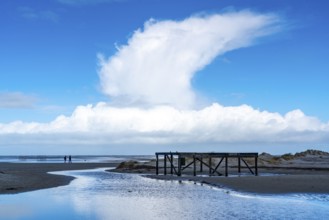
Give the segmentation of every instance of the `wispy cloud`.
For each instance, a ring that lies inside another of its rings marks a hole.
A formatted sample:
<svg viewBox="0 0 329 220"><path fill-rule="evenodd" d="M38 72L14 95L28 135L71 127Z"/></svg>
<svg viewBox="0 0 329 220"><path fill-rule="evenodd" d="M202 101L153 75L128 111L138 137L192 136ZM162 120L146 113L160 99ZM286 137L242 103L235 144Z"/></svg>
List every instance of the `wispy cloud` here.
<svg viewBox="0 0 329 220"><path fill-rule="evenodd" d="M124 0L58 0L59 3L60 1L60 3L74 6L87 5L95 5L104 3L119 2L126 1Z"/></svg>
<svg viewBox="0 0 329 220"><path fill-rule="evenodd" d="M237 92L233 93L231 93L230 96L235 99L242 99L246 97L246 94Z"/></svg>
<svg viewBox="0 0 329 220"><path fill-rule="evenodd" d="M37 96L24 94L20 92L0 92L0 108L20 108L18 109L27 108L33 108L37 102L38 100Z"/></svg>
<svg viewBox="0 0 329 220"><path fill-rule="evenodd" d="M166 104L181 108L189 108L194 106L196 100L196 96L191 85L191 80L196 73L210 63L218 56L232 50L252 45L257 39L275 32L280 25L280 18L272 14L258 14L246 11L232 13L197 16L193 16L181 21L174 21L170 20L162 21L157 21L152 19L146 22L143 29L136 30L126 45L119 46L116 54L108 58L100 57L100 68L99 72L103 92L116 101L123 101L129 103L145 103L151 105Z"/></svg>
<svg viewBox="0 0 329 220"><path fill-rule="evenodd" d="M18 11L23 18L31 20L47 20L56 23L58 22L60 17L59 14L53 11L49 10L38 10L28 7L20 7L19 6Z"/></svg>

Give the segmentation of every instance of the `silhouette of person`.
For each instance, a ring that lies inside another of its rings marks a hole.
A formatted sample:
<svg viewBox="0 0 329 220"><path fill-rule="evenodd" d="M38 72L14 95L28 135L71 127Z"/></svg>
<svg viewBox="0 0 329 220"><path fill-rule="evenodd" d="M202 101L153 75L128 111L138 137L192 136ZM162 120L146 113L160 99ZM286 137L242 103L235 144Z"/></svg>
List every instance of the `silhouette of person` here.
<svg viewBox="0 0 329 220"><path fill-rule="evenodd" d="M67 159L66 155L65 157L64 155L64 163L66 163Z"/></svg>
<svg viewBox="0 0 329 220"><path fill-rule="evenodd" d="M73 162L72 161L71 155L69 155L69 163Z"/></svg>

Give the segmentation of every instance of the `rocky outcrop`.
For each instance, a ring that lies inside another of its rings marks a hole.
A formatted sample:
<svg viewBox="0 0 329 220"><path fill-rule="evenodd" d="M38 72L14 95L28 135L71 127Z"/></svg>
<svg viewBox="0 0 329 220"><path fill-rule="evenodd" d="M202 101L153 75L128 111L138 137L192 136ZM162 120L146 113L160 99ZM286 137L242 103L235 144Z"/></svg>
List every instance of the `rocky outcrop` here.
<svg viewBox="0 0 329 220"><path fill-rule="evenodd" d="M153 166L148 164L130 160L131 161L126 161L122 162L113 170L110 171L117 172L128 172L137 173L150 172L155 170L155 166Z"/></svg>

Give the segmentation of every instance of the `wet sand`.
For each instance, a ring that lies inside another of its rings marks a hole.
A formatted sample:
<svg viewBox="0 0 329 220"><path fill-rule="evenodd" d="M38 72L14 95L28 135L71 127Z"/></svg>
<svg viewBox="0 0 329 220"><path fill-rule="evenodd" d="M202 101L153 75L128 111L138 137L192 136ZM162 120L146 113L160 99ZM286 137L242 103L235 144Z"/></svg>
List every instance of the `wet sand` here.
<svg viewBox="0 0 329 220"><path fill-rule="evenodd" d="M75 177L66 176L50 174L46 173L48 172L58 171L77 170L90 169L108 167L114 167L118 165L117 163L51 163L0 163L0 194L12 194L36 190L61 186L69 184Z"/></svg>
<svg viewBox="0 0 329 220"><path fill-rule="evenodd" d="M155 169L146 169L142 166L135 165L135 167L133 168L114 169L109 171L111 172L132 173L143 174L144 177L160 180L175 181L190 181L209 185L230 190L245 192L265 194L276 194L299 193L324 193L329 194L329 168L300 168L284 167L259 168L259 176L255 176L247 172L243 172L242 175L238 175L238 173L233 171L237 168L230 168L230 173L228 177L222 176L208 176L207 172L203 172L202 175L193 176L193 172L191 170L186 172L180 177L171 174L163 175L163 169L159 169L159 175L155 175ZM139 167L143 167L140 170Z"/></svg>
<svg viewBox="0 0 329 220"><path fill-rule="evenodd" d="M242 175L238 173L237 161L233 160L229 161L229 176L210 176L207 167L201 172L197 171L197 176L193 176L193 166L184 169L182 177L175 175L170 175L170 168L167 169L167 175L163 175L164 171L163 166L163 160L159 162L159 175L155 175L155 160L143 163L139 163L135 161L129 161L122 163L115 169L110 171L113 172L138 173L150 178L162 180L177 181L189 181L207 184L220 188L237 191L244 192L267 194L305 193L324 193L329 194L329 153L310 150L293 155L289 154L281 156L274 156L264 153L259 156L258 161L260 166L258 166L259 176L254 176L245 168L241 169ZM224 167L219 167L218 171L222 174L224 173ZM248 161L249 165L253 167L253 161ZM213 166L218 163L218 160Z"/></svg>
<svg viewBox="0 0 329 220"><path fill-rule="evenodd" d="M132 170L112 170L117 172L136 173L142 174L147 177L160 180L179 181L191 181L210 185L221 188L243 192L267 194L305 193L329 193L329 169L318 170L314 169L280 169L276 168L266 169L260 169L260 176L252 176L251 174L244 176L231 176L227 177L219 176L198 176L186 175L182 177L178 177L175 175L155 175L155 170L142 167L142 169ZM106 167L116 167L119 163L73 163L69 164L55 163L0 163L0 194L11 194L61 186L69 184L75 177L49 174L47 172L57 171L78 170ZM266 173L266 176L262 176Z"/></svg>
<svg viewBox="0 0 329 220"><path fill-rule="evenodd" d="M229 190L231 189L236 191L256 193L267 194L305 193L322 193L329 194L329 153L315 150L306 150L306 151L294 154L285 154L280 156L276 156L265 153L259 155L258 160L259 176L254 176L249 173L247 169L243 169L244 175L238 177L237 166L237 160L233 159L229 160L229 177L219 176L213 176L209 177L206 172L201 173L204 175L194 177L191 167L185 171L185 176L181 177L166 175L151 175L147 176L155 179L193 181L211 185ZM254 165L254 161L245 159L252 168ZM163 173L163 169L159 169L159 173ZM162 166L164 162L160 161L160 166ZM221 171L223 174L223 167ZM215 166L217 162L212 166Z"/></svg>
<svg viewBox="0 0 329 220"><path fill-rule="evenodd" d="M186 176L180 177L169 175L147 175L147 177L160 180L185 181L191 181L211 185L220 188L242 192L256 193L263 194L276 194L299 193L322 193L329 194L329 173L325 174L323 172L311 174L300 174L300 171L296 172L299 174L291 174L291 170L289 174L266 176L252 176L230 177L214 177Z"/></svg>

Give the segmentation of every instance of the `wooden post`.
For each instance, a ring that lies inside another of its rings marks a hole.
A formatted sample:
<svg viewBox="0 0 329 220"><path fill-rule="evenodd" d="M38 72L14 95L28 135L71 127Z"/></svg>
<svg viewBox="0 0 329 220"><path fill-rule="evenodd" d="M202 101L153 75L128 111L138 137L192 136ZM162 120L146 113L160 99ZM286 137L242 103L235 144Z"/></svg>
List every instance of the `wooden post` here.
<svg viewBox="0 0 329 220"><path fill-rule="evenodd" d="M178 155L178 171L177 175L180 176L181 176L181 157L182 156Z"/></svg>
<svg viewBox="0 0 329 220"><path fill-rule="evenodd" d="M258 156L255 156L255 176L258 176Z"/></svg>
<svg viewBox="0 0 329 220"><path fill-rule="evenodd" d="M170 153L171 167L171 176L173 173L173 155L174 154Z"/></svg>
<svg viewBox="0 0 329 220"><path fill-rule="evenodd" d="M239 156L238 159L238 173L241 173L241 160Z"/></svg>
<svg viewBox="0 0 329 220"><path fill-rule="evenodd" d="M210 155L209 156L209 176L211 176L212 170L211 169L211 165L212 159Z"/></svg>
<svg viewBox="0 0 329 220"><path fill-rule="evenodd" d="M228 176L228 158L229 157L225 156L225 176Z"/></svg>
<svg viewBox="0 0 329 220"><path fill-rule="evenodd" d="M159 169L158 165L159 161L158 154L156 154L156 175L160 174L159 173L159 170L158 167Z"/></svg>
<svg viewBox="0 0 329 220"><path fill-rule="evenodd" d="M193 164L194 162L193 166L194 164L193 169L194 167L193 171L193 175L196 176L196 159L194 154L193 156Z"/></svg>
<svg viewBox="0 0 329 220"><path fill-rule="evenodd" d="M165 154L164 157L164 175L168 174L167 173L167 163L166 165L167 159L167 154Z"/></svg>

